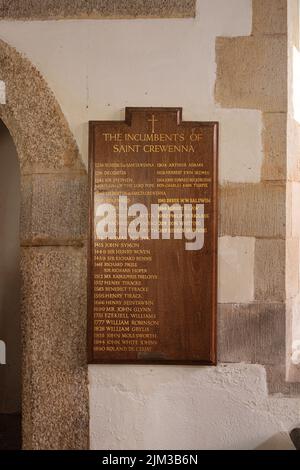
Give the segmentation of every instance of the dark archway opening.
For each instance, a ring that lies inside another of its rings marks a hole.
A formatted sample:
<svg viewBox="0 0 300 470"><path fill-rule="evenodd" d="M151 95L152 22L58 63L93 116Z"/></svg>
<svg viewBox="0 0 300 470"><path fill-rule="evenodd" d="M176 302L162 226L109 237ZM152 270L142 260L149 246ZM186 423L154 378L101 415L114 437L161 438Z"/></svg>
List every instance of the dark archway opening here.
<svg viewBox="0 0 300 470"><path fill-rule="evenodd" d="M20 171L17 153L14 143L10 134L4 123L0 119L0 347L1 351L0 364L0 450L21 449L21 330L20 307L20 274L19 261L20 243L19 228L20 206Z"/></svg>

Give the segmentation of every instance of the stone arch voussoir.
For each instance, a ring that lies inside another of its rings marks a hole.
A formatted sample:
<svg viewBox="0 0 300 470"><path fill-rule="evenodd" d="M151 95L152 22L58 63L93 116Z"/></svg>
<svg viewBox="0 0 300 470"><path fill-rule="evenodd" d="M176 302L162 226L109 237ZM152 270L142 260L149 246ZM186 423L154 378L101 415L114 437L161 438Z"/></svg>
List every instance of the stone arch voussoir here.
<svg viewBox="0 0 300 470"><path fill-rule="evenodd" d="M0 80L6 84L6 103L0 106L0 117L6 124L15 142L19 157L21 170L21 213L20 228L22 289L21 293L23 350L22 409L23 447L27 449L83 449L88 447L88 400L85 338L86 298L85 288L86 258L85 252L87 201L87 177L74 139L56 99L38 70L28 60L5 42L0 41Z"/></svg>

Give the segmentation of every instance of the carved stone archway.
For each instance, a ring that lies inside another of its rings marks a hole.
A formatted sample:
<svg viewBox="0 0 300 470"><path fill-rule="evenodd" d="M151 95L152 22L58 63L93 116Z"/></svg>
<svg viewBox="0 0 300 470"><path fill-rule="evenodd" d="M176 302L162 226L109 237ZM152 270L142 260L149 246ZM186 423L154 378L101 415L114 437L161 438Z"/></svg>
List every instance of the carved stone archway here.
<svg viewBox="0 0 300 470"><path fill-rule="evenodd" d="M39 72L29 61L7 44L0 40L0 79L6 85L6 104L0 105L0 116L10 131L18 150L21 172L21 217L20 226L22 293L22 333L23 365L22 389L23 448L28 449L84 449L88 447L88 400L86 354L86 259L85 242L86 238L87 186L86 172L80 160L78 149L57 101Z"/></svg>

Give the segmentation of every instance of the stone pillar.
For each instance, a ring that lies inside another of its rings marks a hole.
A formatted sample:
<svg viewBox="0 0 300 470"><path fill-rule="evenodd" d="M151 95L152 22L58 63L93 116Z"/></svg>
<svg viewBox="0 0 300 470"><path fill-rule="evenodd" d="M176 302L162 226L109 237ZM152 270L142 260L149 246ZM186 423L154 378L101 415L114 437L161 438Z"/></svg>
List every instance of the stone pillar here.
<svg viewBox="0 0 300 470"><path fill-rule="evenodd" d="M22 315L23 349L23 447L31 449L87 449L88 409L86 353L86 250L85 246L87 211L87 178L85 172L59 171L61 172L22 174L21 233Z"/></svg>
<svg viewBox="0 0 300 470"><path fill-rule="evenodd" d="M270 392L294 393L300 391L300 386L287 384L285 378L287 350L286 333L286 322L288 318L289 298L295 294L298 283L298 273L292 266L299 265L298 244L296 236L292 236L289 226L289 216L290 198L287 167L287 136L288 86L287 75L288 69L287 0L253 0L253 16L252 35L247 37L218 38L216 45L217 76L215 92L216 101L224 108L249 108L261 110L264 128L262 135L262 142L264 157L259 183L232 184L222 187L220 193L220 236L245 237L254 239L255 247L253 272L254 280L254 293L250 302L243 304L221 304L219 322L219 359L224 362L256 362L266 366Z"/></svg>
<svg viewBox="0 0 300 470"><path fill-rule="evenodd" d="M23 448L28 449L88 449L89 423L86 352L86 250L87 226L87 175L79 156L77 147L66 121L51 91L40 74L27 59L7 44L0 40L0 79L5 85L5 98L0 105L0 117L9 129L17 149L21 171L21 217L20 224L21 262L22 358L22 418Z"/></svg>

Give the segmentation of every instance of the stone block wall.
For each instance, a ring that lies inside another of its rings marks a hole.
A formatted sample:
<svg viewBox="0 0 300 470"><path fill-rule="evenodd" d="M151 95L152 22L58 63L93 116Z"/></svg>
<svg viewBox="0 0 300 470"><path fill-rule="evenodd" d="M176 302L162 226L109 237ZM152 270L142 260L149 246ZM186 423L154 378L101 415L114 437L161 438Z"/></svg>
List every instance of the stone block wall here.
<svg viewBox="0 0 300 470"><path fill-rule="evenodd" d="M291 327L291 301L297 299L299 280L299 241L296 233L298 214L290 213L297 198L297 187L290 182L287 139L288 107L288 36L287 32L288 4L287 0L253 0L253 23L251 36L230 38L226 37L217 37L216 48L217 76L215 91L215 99L220 106L230 108L252 108L261 111L263 120L262 140L264 156L259 183L231 184L222 187L220 193L220 236L243 237L254 242L253 290L243 304L224 304L221 299L219 325L219 359L223 362L237 362L242 361L259 363L267 366L270 392L296 393L300 391L300 385L285 384L285 366L290 364ZM287 378L297 381L296 375Z"/></svg>
<svg viewBox="0 0 300 470"><path fill-rule="evenodd" d="M291 357L295 341L300 340L300 299L299 270L300 214L300 126L299 118L300 104L298 96L299 90L298 75L298 71L300 63L299 48L299 18L300 12L298 0L289 0L288 5L288 102L287 127L287 177L286 216L287 220L286 231L286 286L287 308L286 320L287 332L286 346L287 350L286 373L287 380L293 382L300 382L300 366L294 365L291 361Z"/></svg>

